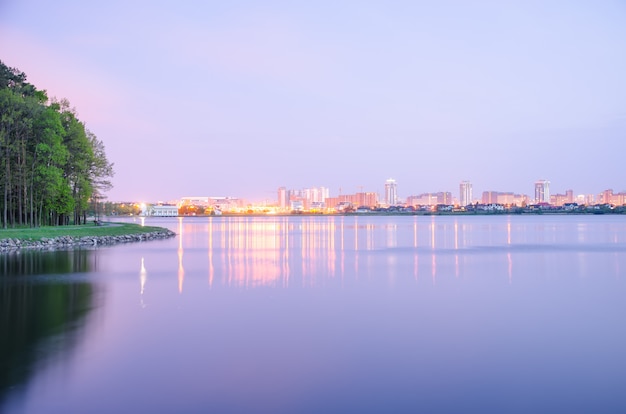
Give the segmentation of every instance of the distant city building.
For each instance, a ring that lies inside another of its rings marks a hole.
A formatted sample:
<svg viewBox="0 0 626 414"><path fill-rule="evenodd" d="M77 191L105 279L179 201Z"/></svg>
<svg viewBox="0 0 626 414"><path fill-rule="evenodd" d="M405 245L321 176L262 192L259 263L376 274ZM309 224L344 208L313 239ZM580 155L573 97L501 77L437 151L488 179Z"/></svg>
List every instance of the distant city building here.
<svg viewBox="0 0 626 414"><path fill-rule="evenodd" d="M287 189L284 187L279 187L278 190L278 207L282 209L286 209L289 203L289 197Z"/></svg>
<svg viewBox="0 0 626 414"><path fill-rule="evenodd" d="M626 193L624 192L618 193L614 193L612 189L608 189L599 194L598 199L598 204L610 204L614 205L619 206L626 204Z"/></svg>
<svg viewBox="0 0 626 414"><path fill-rule="evenodd" d="M550 203L550 192L549 188L550 182L546 180L540 180L535 183L535 203Z"/></svg>
<svg viewBox="0 0 626 414"><path fill-rule="evenodd" d="M460 194L459 198L461 207L462 206L466 206L472 204L473 200L473 191L471 182L467 181L462 181L460 184Z"/></svg>
<svg viewBox="0 0 626 414"><path fill-rule="evenodd" d="M300 190L289 190L284 187L278 187L278 202L277 204L280 209L286 210L308 210L313 207L317 208L321 205L323 205L325 201L329 196L329 189L325 187L319 187L307 188ZM299 207L294 209L294 205Z"/></svg>
<svg viewBox="0 0 626 414"><path fill-rule="evenodd" d="M598 198L599 202L599 204L610 204L613 196L613 191L612 189L608 189L599 194Z"/></svg>
<svg viewBox="0 0 626 414"><path fill-rule="evenodd" d="M550 204L554 206L562 206L567 203L565 194L552 194L550 197Z"/></svg>
<svg viewBox="0 0 626 414"><path fill-rule="evenodd" d="M180 205L191 205L207 207L211 204L210 199L210 197L198 196L194 197L182 197L180 200Z"/></svg>
<svg viewBox="0 0 626 414"><path fill-rule="evenodd" d="M388 205L393 205L397 204L398 199L397 192L397 184L395 180L390 178L390 179L386 180L385 187L385 203Z"/></svg>
<svg viewBox="0 0 626 414"><path fill-rule="evenodd" d="M520 207L528 204L528 196L510 192L484 191L482 194L481 203L485 205L492 204L498 204L512 206L516 206Z"/></svg>
<svg viewBox="0 0 626 414"><path fill-rule="evenodd" d="M452 204L452 196L451 192L438 192L436 193L425 193L417 195L414 195L407 197L406 204L409 206L427 206L444 205L448 205Z"/></svg>
<svg viewBox="0 0 626 414"><path fill-rule="evenodd" d="M580 194L576 196L575 201L577 204L582 205L591 205L595 204L595 196L592 194Z"/></svg>
<svg viewBox="0 0 626 414"><path fill-rule="evenodd" d="M313 203L324 202L327 197L328 199L329 193L328 188L322 187L312 187L314 188L309 188L302 190L302 197L308 201L309 203Z"/></svg>
<svg viewBox="0 0 626 414"><path fill-rule="evenodd" d="M483 204L490 204L497 203L497 199L499 192L495 191L485 191L482 193L481 202Z"/></svg>
<svg viewBox="0 0 626 414"><path fill-rule="evenodd" d="M407 205L416 207L417 206L433 206L438 204L437 197L436 193L422 193L424 194L414 195L408 196L406 202Z"/></svg>
<svg viewBox="0 0 626 414"><path fill-rule="evenodd" d="M550 204L556 206L564 206L565 204L569 204L574 203L574 201L573 190L567 190L565 194L555 194L550 196Z"/></svg>
<svg viewBox="0 0 626 414"><path fill-rule="evenodd" d="M294 200L290 201L290 209L293 211L303 211L304 209L304 204L302 200L300 199L298 200Z"/></svg>
<svg viewBox="0 0 626 414"><path fill-rule="evenodd" d="M325 202L326 208L338 210L343 209L347 206L351 206L355 208L362 207L367 207L372 208L378 206L378 195L373 192L360 192L362 193L340 195L337 197L332 197L326 198Z"/></svg>
<svg viewBox="0 0 626 414"><path fill-rule="evenodd" d="M312 202L310 206L309 207L309 211L316 211L316 212L324 210L325 206L325 202Z"/></svg>
<svg viewBox="0 0 626 414"><path fill-rule="evenodd" d="M516 196L513 192L499 192L496 199L496 204L508 205L512 205L515 204L515 200Z"/></svg>
<svg viewBox="0 0 626 414"><path fill-rule="evenodd" d="M179 204L180 208L192 206L199 207L203 207L207 211L217 209L223 211L236 211L245 207L245 200L240 199L233 197L223 197L220 196L216 197L182 197Z"/></svg>
<svg viewBox="0 0 626 414"><path fill-rule="evenodd" d="M149 215L153 216L164 217L173 217L178 216L178 208L176 205L172 205L166 204L168 205L153 205L149 210Z"/></svg>

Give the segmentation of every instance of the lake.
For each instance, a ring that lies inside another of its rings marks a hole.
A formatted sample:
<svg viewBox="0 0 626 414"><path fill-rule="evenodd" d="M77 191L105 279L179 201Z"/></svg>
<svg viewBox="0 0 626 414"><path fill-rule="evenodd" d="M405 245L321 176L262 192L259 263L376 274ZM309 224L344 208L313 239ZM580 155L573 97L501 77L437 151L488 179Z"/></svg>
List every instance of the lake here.
<svg viewBox="0 0 626 414"><path fill-rule="evenodd" d="M128 220L175 230L176 238L107 247L48 252L26 251L0 256L0 409L8 413L150 412L157 413L485 413L626 412L626 218L621 216L498 215L492 216L342 216L137 218Z"/></svg>

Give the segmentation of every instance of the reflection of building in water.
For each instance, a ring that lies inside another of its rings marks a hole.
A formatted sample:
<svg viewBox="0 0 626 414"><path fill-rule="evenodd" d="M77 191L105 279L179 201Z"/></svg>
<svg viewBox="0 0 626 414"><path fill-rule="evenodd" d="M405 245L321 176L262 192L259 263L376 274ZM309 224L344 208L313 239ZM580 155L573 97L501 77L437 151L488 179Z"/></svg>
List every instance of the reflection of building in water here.
<svg viewBox="0 0 626 414"><path fill-rule="evenodd" d="M178 258L178 287L179 293L182 293L185 273L183 263L183 218L178 218L179 226L178 230L179 244L177 252Z"/></svg>
<svg viewBox="0 0 626 414"><path fill-rule="evenodd" d="M419 254L417 249L418 245L418 224L417 219L418 218L414 217L413 228L413 240L414 256L413 271L415 280L418 280L419 270Z"/></svg>
<svg viewBox="0 0 626 414"><path fill-rule="evenodd" d="M144 257L141 258L140 277L140 294L143 295L145 289L145 285L147 280L147 272L144 263Z"/></svg>
<svg viewBox="0 0 626 414"><path fill-rule="evenodd" d="M455 218L454 225L454 240L455 262L455 277L459 278L459 229L458 222Z"/></svg>
<svg viewBox="0 0 626 414"><path fill-rule="evenodd" d="M439 284L453 278L463 278L468 267L484 254L494 256L494 266L500 266L500 274L512 281L513 275L516 247L520 242L519 225L514 218L508 217L493 223L453 217L420 216L384 219L357 215L336 217L232 217L210 218L204 221L208 235L201 234L208 251L200 250L203 278L208 270L208 285L249 287L270 286L311 286L323 283L345 283L352 279L383 278L399 280L408 275L412 281L422 275L422 283ZM179 222L178 271L178 286L181 293L185 279L192 280L193 259L198 251L194 249L184 255L182 237L194 238L193 230ZM580 225L572 235L573 241L585 234L585 227ZM147 279L143 264L140 275L142 293ZM623 235L617 231L614 235L614 243L622 242ZM482 246L497 246L498 249L482 249ZM580 254L580 267L584 269L584 260ZM611 270L620 267L616 256L615 265ZM537 237L547 235L542 231Z"/></svg>
<svg viewBox="0 0 626 414"><path fill-rule="evenodd" d="M242 286L254 286L275 284L281 281L288 282L288 266L287 260L289 249L287 243L287 230L289 220L285 218L268 219L264 218L231 218L222 220L219 227L211 226L212 233L217 232L221 233L218 237L210 234L209 258L210 280L213 281L214 277L213 273L215 257L213 250L221 251L218 267L227 270L227 283Z"/></svg>
<svg viewBox="0 0 626 414"><path fill-rule="evenodd" d="M144 297L143 297L147 280L147 272L144 263L144 257L142 257L141 260L140 275L139 273L140 279L140 304L143 309L146 306L144 302Z"/></svg>
<svg viewBox="0 0 626 414"><path fill-rule="evenodd" d="M396 247L397 245L397 226L394 224L390 224L386 226L387 240L387 242L386 247Z"/></svg>
<svg viewBox="0 0 626 414"><path fill-rule="evenodd" d="M510 245L511 243L511 224L510 217L508 217L507 224L507 244Z"/></svg>
<svg viewBox="0 0 626 414"><path fill-rule="evenodd" d="M314 285L320 279L332 278L338 275L344 275L345 250L354 252L354 270L358 271L359 251L369 251L381 248L381 246L396 247L398 243L397 236L398 229L394 223L383 226L378 226L370 222L361 224L356 217L347 220L343 217L332 217L322 220L316 217L304 217L296 219L287 217L236 217L234 218L210 219L207 254L210 284L218 283L249 287L266 285L273 286L288 286L293 280L293 276L298 276L297 283L304 285ZM180 279L182 282L182 245L179 249L180 269ZM216 273L215 269L223 269L223 272Z"/></svg>
<svg viewBox="0 0 626 414"><path fill-rule="evenodd" d="M213 252L213 220L209 218L207 230L208 236L208 260L209 282L209 286L212 286L214 278Z"/></svg>
<svg viewBox="0 0 626 414"><path fill-rule="evenodd" d="M438 216L406 218L381 222L379 218L362 216L344 217L225 217L208 219L208 250L204 259L208 264L208 284L249 287L264 286L311 286L340 277L342 281L355 277L400 277L408 272L418 279L418 273L425 275L430 283L435 283L438 278L451 276L461 278L468 259L468 247L497 243L514 244L512 221L502 223L497 232L490 225L477 228L475 224L456 218L442 218ZM179 245L179 289L185 277L182 245ZM502 254L503 263L508 263L511 278L513 257Z"/></svg>
<svg viewBox="0 0 626 414"><path fill-rule="evenodd" d="M430 246L432 250L434 250L436 245L436 235L435 231L436 231L435 217L434 216L431 218L430 229L431 239Z"/></svg>

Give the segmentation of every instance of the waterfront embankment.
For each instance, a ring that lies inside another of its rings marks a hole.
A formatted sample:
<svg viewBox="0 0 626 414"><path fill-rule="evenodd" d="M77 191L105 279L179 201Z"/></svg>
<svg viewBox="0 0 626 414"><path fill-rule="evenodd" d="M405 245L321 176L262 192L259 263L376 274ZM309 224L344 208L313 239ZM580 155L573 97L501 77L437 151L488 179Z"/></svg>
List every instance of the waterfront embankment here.
<svg viewBox="0 0 626 414"><path fill-rule="evenodd" d="M170 230L158 227L123 223L107 223L102 226L67 226L15 229L0 230L0 252L5 252L23 249L62 249L86 246L112 245L116 244L154 240L174 237L176 234Z"/></svg>

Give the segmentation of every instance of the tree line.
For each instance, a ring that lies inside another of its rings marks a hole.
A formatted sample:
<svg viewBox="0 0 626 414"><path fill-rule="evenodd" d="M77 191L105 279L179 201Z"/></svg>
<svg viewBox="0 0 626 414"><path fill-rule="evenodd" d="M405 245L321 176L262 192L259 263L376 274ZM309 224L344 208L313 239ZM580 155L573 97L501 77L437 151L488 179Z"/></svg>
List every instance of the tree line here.
<svg viewBox="0 0 626 414"><path fill-rule="evenodd" d="M3 228L19 226L37 227L47 225L85 224L90 203L101 198L103 193L111 188L110 178L113 174L113 166L107 159L103 143L81 122L67 100L49 99L45 90L39 90L26 81L26 75L15 68L10 68L0 61L0 182L2 186L0 197L0 223Z"/></svg>

